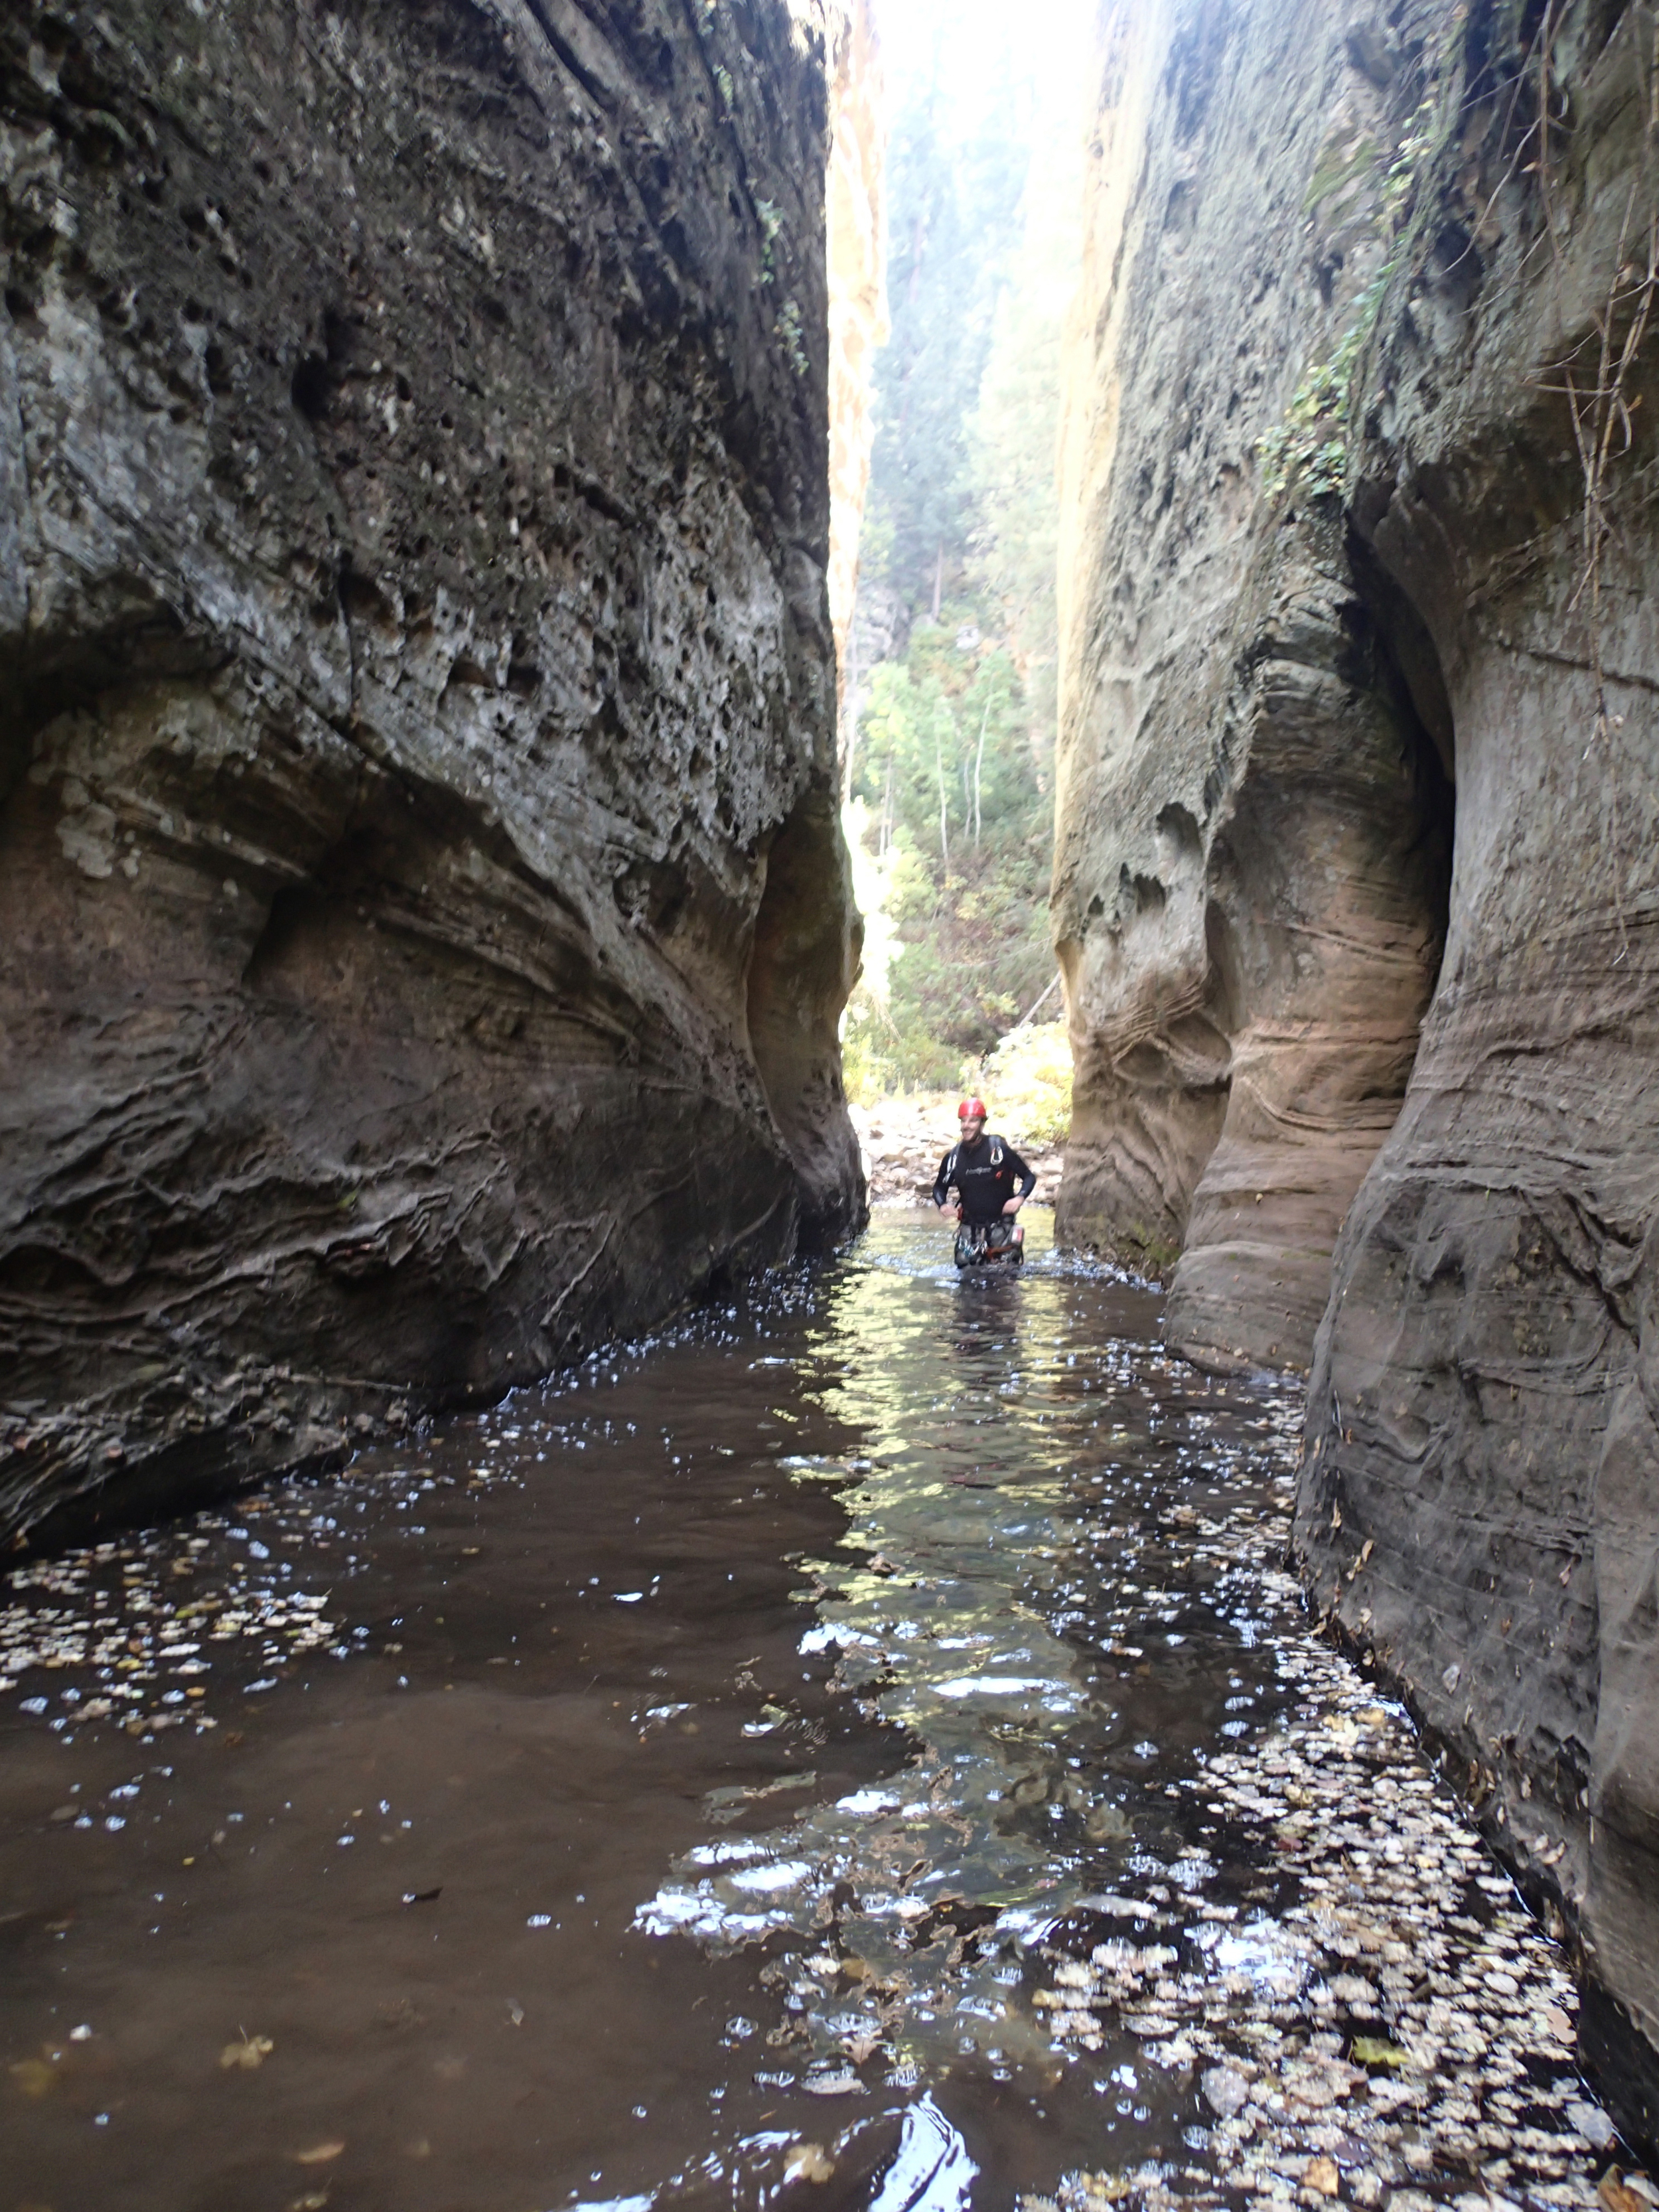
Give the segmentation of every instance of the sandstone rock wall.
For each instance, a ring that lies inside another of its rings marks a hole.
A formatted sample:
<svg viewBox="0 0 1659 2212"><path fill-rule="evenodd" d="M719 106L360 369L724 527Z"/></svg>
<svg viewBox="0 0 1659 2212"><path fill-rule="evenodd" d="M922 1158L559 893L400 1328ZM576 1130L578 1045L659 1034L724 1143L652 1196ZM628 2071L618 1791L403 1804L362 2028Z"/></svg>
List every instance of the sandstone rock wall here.
<svg viewBox="0 0 1659 2212"><path fill-rule="evenodd" d="M1411 1685L1423 1717L1458 1753L1486 1820L1535 1889L1559 1891L1584 1939L1591 1976L1585 2040L1638 2136L1659 2136L1659 1347L1655 1334L1659 1236L1659 645L1654 300L1659 198L1652 15L1643 7L1559 7L1525 45L1499 9L1476 9L1448 41L1431 89L1449 120L1424 157L1422 255L1391 286L1358 375L1349 509L1395 606L1420 620L1443 678L1456 750L1456 828L1448 945L1403 1110L1345 1223L1315 1360L1297 1533L1314 1593Z"/></svg>
<svg viewBox="0 0 1659 2212"><path fill-rule="evenodd" d="M1438 958L1447 865L1444 770L1352 574L1340 517L1266 515L1255 449L1283 416L1307 364L1331 345L1386 254L1370 174L1310 211L1309 178L1327 139L1347 148L1382 127L1383 97L1347 57L1340 21L1317 9L1169 7L1116 13L1091 181L1085 289L1073 322L1063 447L1062 668L1054 921L1078 1066L1060 1231L1176 1279L1170 1324L1185 1346L1223 1364L1244 1358L1304 1365L1326 1295L1335 1227L1398 1108Z"/></svg>
<svg viewBox="0 0 1659 2212"><path fill-rule="evenodd" d="M648 1323L719 1274L848 1229L863 1201L835 1040L857 941L835 809L835 661L827 593L826 48L846 26L805 0L712 9L649 0L356 0L46 5L22 0L0 21L0 1526L43 1535L74 1510L131 1510L333 1451L420 1408L533 1376L605 1332Z"/></svg>
<svg viewBox="0 0 1659 2212"><path fill-rule="evenodd" d="M1111 15L1088 289L1074 337L1058 924L1079 1070L1061 1227L1170 1271L1171 1333L1199 1358L1312 1366L1297 1542L1318 1607L1402 1684L1532 1893L1555 1898L1585 1947L1585 2048L1638 2138L1659 2117L1659 1462L1652 1311L1659 1152L1656 1037L1654 284L1659 191L1651 12L1613 0L1522 7L1164 3Z"/></svg>

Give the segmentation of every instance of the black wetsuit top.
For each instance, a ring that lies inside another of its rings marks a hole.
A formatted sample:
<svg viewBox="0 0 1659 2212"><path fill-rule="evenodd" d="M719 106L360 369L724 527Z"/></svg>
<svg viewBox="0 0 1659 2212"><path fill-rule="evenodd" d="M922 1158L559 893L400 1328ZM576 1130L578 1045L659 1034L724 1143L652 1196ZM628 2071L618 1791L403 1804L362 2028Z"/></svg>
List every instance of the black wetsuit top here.
<svg viewBox="0 0 1659 2212"><path fill-rule="evenodd" d="M1036 1176L1004 1139L988 1132L973 1146L963 1143L953 1148L942 1160L933 1193L936 1205L943 1205L953 1182L960 1194L965 1222L981 1224L1000 1218L1006 1202L1017 1191L1021 1198L1028 1197L1036 1186Z"/></svg>

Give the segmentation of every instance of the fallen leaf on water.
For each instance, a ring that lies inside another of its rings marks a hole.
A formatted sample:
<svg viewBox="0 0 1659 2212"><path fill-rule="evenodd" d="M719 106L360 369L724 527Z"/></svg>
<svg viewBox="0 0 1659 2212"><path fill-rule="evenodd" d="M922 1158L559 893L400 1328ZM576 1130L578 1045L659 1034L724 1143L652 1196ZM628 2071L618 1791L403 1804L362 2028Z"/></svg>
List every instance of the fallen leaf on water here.
<svg viewBox="0 0 1659 2212"><path fill-rule="evenodd" d="M1200 2086L1205 2100L1218 2116L1225 2118L1232 2118L1249 2099L1249 2083L1237 2069L1226 2066L1216 2066L1206 2070L1201 2077Z"/></svg>
<svg viewBox="0 0 1659 2212"><path fill-rule="evenodd" d="M844 2067L839 2070L807 2074L799 2082L800 2088L808 2094L823 2096L860 2095L867 2094L858 2075L848 2068Z"/></svg>
<svg viewBox="0 0 1659 2212"><path fill-rule="evenodd" d="M289 2212L324 2212L330 2201L327 2191L313 2191L289 2201Z"/></svg>
<svg viewBox="0 0 1659 2212"><path fill-rule="evenodd" d="M1615 2166L1609 2168L1598 2185L1597 2197L1605 2212L1650 2212L1644 2199L1626 2185L1620 2169Z"/></svg>
<svg viewBox="0 0 1659 2212"><path fill-rule="evenodd" d="M1404 2050L1382 2039L1356 2037L1351 2045L1354 2061L1362 2066L1383 2066L1404 2069L1413 2064L1410 2055Z"/></svg>
<svg viewBox="0 0 1659 2212"><path fill-rule="evenodd" d="M836 2171L836 2160L820 2144L803 2142L793 2148L785 2162L784 2179L786 2182L803 2180L817 2184L828 2183Z"/></svg>
<svg viewBox="0 0 1659 2212"><path fill-rule="evenodd" d="M510 2021L514 2027L521 2026L526 2016L522 2006L514 2000L508 2000L507 2004L507 2011Z"/></svg>
<svg viewBox="0 0 1659 2212"><path fill-rule="evenodd" d="M1085 1824L1085 1832L1091 1841L1122 1840L1131 1834L1131 1824L1117 1806L1108 1802L1096 1805L1086 1815Z"/></svg>
<svg viewBox="0 0 1659 2212"><path fill-rule="evenodd" d="M1303 2176L1305 2186L1321 2195L1329 2197L1336 2197L1339 2188L1339 2173L1334 2161L1328 2157L1320 2157L1310 2161Z"/></svg>
<svg viewBox="0 0 1659 2212"><path fill-rule="evenodd" d="M344 2141L337 2139L321 2142L295 2154L295 2162L307 2166L328 2163L339 2157L347 2147Z"/></svg>
<svg viewBox="0 0 1659 2212"><path fill-rule="evenodd" d="M227 2070L235 2069L253 2070L258 2069L275 2048L272 2039L263 2035L249 2038L244 2033L240 2040L228 2043L221 2051L219 2061L221 2068Z"/></svg>
<svg viewBox="0 0 1659 2212"><path fill-rule="evenodd" d="M32 2058L13 2063L9 2069L12 2080L22 2094L36 2101L49 2094L57 2083L58 2076L55 2068L45 2060Z"/></svg>

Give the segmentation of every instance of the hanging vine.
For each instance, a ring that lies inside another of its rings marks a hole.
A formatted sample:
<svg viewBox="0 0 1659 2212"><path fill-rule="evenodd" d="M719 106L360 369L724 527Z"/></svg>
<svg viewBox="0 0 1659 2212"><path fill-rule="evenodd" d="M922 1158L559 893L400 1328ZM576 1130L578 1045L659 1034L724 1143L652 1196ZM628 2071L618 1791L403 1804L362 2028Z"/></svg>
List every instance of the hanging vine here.
<svg viewBox="0 0 1659 2212"><path fill-rule="evenodd" d="M1272 500L1294 490L1307 497L1339 496L1346 489L1356 442L1353 429L1355 372L1377 326L1384 301L1397 270L1414 259L1429 197L1419 189L1455 130L1462 81L1452 60L1461 23L1461 12L1431 74L1431 86L1403 132L1381 185L1373 227L1388 247L1382 265L1352 302L1350 319L1328 359L1310 368L1292 395L1281 422L1261 439L1255 451L1264 492Z"/></svg>
<svg viewBox="0 0 1659 2212"><path fill-rule="evenodd" d="M1634 444L1632 381L1659 290L1659 197L1655 191L1659 143L1659 23L1644 0L1632 12L1647 20L1650 36L1645 53L1633 22L1631 33L1639 66L1644 62L1642 155L1623 209L1608 289L1590 316L1591 331L1550 372L1559 380L1539 387L1565 398L1582 479L1580 575L1569 610L1583 611L1594 695L1594 722L1585 758L1623 721L1608 708L1604 650L1603 599L1606 554L1613 536L1608 488L1613 465ZM1564 246L1571 223L1560 204L1556 144L1565 140L1569 126L1555 112L1554 54L1561 0L1547 0L1538 40L1537 173L1557 301L1565 319Z"/></svg>

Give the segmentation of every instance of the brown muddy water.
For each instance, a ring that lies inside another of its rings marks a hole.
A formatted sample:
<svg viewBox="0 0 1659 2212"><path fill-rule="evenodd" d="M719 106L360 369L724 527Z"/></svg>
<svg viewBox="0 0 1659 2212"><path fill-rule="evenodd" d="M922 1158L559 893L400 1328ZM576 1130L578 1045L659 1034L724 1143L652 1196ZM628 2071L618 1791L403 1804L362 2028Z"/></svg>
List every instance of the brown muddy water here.
<svg viewBox="0 0 1659 2212"><path fill-rule="evenodd" d="M392 1452L21 1571L0 1616L0 2212L515 2212L772 2204L914 2212L1255 2199L1262 2205L1591 2207L1611 2131L1572 2071L1573 1995L1559 1960L1441 1790L1401 1714L1310 1633L1281 1561L1300 1401L1281 1380L1209 1381L1164 1355L1152 1295L1039 1248L1019 1279L958 1279L936 1222L887 1214L853 1251Z"/></svg>

